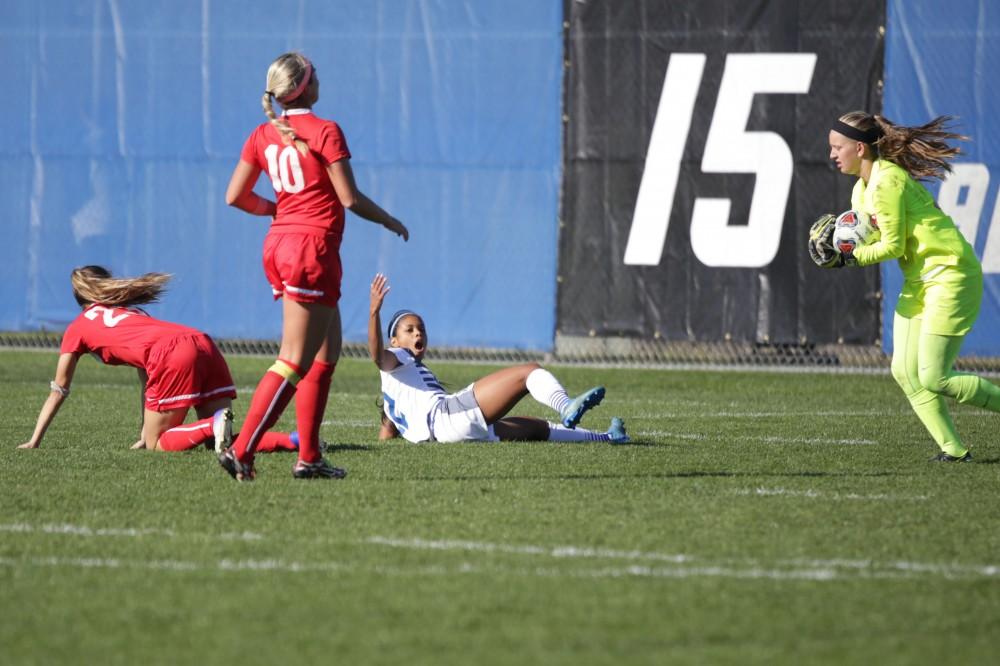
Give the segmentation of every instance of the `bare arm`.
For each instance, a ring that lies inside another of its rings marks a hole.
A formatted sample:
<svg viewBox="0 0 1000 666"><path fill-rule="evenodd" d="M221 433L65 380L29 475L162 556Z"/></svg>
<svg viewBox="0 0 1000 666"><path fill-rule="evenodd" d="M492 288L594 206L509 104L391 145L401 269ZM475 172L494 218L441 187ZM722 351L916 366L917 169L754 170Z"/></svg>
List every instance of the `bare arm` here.
<svg viewBox="0 0 1000 666"><path fill-rule="evenodd" d="M46 431L69 394L69 390L78 360L79 356L72 353L64 353L59 356L55 377L51 385L51 391L40 411L33 434L28 442L22 444L17 448L30 449L39 447Z"/></svg>
<svg viewBox="0 0 1000 666"><path fill-rule="evenodd" d="M398 431L393 423L383 415L378 437L380 441L382 441L399 437Z"/></svg>
<svg viewBox="0 0 1000 666"><path fill-rule="evenodd" d="M390 231L402 237L404 241L408 241L409 233L407 228L399 221L380 207L357 188L349 159L345 158L331 164L326 169L338 197L342 204L356 214L365 219L380 224Z"/></svg>
<svg viewBox="0 0 1000 666"><path fill-rule="evenodd" d="M395 355L385 349L381 335L380 309L386 295L390 289L387 277L377 272L371 285L370 296L370 314L368 326L368 346L370 355L375 364L383 371L389 371L401 365Z"/></svg>
<svg viewBox="0 0 1000 666"><path fill-rule="evenodd" d="M137 368L138 374L141 387L140 392L140 405L139 438L137 442L130 447L133 449L142 449L146 448L145 442L143 436L145 416L145 403L146 389L148 381L148 373L142 368Z"/></svg>
<svg viewBox="0 0 1000 666"><path fill-rule="evenodd" d="M240 160L234 170L225 195L227 205L233 206L253 215L274 217L277 208L275 203L256 194L253 190L261 172L259 167Z"/></svg>

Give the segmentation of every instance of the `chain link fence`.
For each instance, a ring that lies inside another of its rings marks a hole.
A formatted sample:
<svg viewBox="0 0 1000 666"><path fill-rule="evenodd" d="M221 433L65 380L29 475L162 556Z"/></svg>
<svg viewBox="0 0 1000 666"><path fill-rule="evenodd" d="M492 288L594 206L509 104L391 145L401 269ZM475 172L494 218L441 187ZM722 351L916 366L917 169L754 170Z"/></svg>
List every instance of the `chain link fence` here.
<svg viewBox="0 0 1000 666"><path fill-rule="evenodd" d="M506 349L453 347L433 348L428 352L428 360L463 361L473 363L508 364L528 362L658 368L762 369L843 372L888 372L890 359L879 346L720 342L715 343L673 342L601 337L579 337L558 335L554 352ZM61 334L52 332L0 333L0 349L58 350ZM256 355L272 357L277 355L279 344L274 340L223 339L215 341L225 355ZM955 364L959 371L1000 375L1000 357L963 356ZM359 343L344 343L342 358L364 359L368 357L367 345Z"/></svg>

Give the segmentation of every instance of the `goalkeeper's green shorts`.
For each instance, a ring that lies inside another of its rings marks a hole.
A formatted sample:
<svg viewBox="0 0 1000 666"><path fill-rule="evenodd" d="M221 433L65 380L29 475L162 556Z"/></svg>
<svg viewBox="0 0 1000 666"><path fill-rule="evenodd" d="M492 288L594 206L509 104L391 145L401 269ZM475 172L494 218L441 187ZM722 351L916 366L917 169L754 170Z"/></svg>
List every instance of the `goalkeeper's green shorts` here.
<svg viewBox="0 0 1000 666"><path fill-rule="evenodd" d="M896 306L896 313L903 317L922 319L922 332L949 336L960 336L968 333L978 317L983 293L983 282L981 270L972 275L955 266L938 266L927 272L925 279L918 281L905 281Z"/></svg>

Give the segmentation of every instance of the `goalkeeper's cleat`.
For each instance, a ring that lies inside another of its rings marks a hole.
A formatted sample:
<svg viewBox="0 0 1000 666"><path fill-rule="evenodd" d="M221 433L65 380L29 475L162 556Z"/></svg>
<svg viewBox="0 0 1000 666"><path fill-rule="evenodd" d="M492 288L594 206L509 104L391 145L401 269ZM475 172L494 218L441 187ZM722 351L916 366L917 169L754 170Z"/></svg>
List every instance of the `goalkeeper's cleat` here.
<svg viewBox="0 0 1000 666"><path fill-rule="evenodd" d="M562 422L565 427L574 429L586 412L600 404L605 394L605 388L602 386L598 386L587 391L571 401L566 407L561 414Z"/></svg>
<svg viewBox="0 0 1000 666"><path fill-rule="evenodd" d="M218 456L219 464L225 471L237 481L247 482L255 480L255 471L252 463L241 463L236 457L231 449L227 449Z"/></svg>
<svg viewBox="0 0 1000 666"><path fill-rule="evenodd" d="M943 451L942 451L928 460L931 462L972 462L972 456L971 451L967 451L963 456L959 457L953 456Z"/></svg>
<svg viewBox="0 0 1000 666"><path fill-rule="evenodd" d="M611 444L621 444L628 443L630 440L625 428L624 421L618 417L613 417L607 433Z"/></svg>
<svg viewBox="0 0 1000 666"><path fill-rule="evenodd" d="M214 438L214 449L217 454L220 454L231 446L233 439L232 427L233 419L233 412L229 407L217 410L213 416L213 421L212 426Z"/></svg>
<svg viewBox="0 0 1000 666"><path fill-rule="evenodd" d="M297 479L307 479L320 478L341 479L346 477L347 473L344 469L333 466L324 458L320 458L318 462L310 463L300 460L298 460L293 468L292 473L293 477Z"/></svg>

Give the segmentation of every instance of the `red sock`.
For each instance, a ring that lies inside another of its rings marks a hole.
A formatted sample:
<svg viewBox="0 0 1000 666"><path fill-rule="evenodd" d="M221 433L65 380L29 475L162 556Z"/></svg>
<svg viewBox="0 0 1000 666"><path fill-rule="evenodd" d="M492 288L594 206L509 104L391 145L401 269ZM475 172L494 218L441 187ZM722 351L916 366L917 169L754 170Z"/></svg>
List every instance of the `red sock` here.
<svg viewBox="0 0 1000 666"><path fill-rule="evenodd" d="M309 371L298 385L295 400L296 415L299 438L299 459L305 462L318 462L322 456L319 447L319 431L323 418L332 378L336 365L315 360Z"/></svg>
<svg viewBox="0 0 1000 666"><path fill-rule="evenodd" d="M298 447L292 442L290 433L270 432L266 432L260 439L256 449L256 453L267 453L281 451L297 451Z"/></svg>
<svg viewBox="0 0 1000 666"><path fill-rule="evenodd" d="M240 434L233 446L233 453L241 462L247 464L252 463L255 451L263 434L274 425L295 393L295 386L298 382L300 369L297 365L279 358L277 362L268 370L260 381L253 395L249 409L240 430Z"/></svg>
<svg viewBox="0 0 1000 666"><path fill-rule="evenodd" d="M206 439L215 438L212 427L213 421L213 416L192 423L178 426L166 431L160 435L159 442L160 448L165 451L182 451L194 448L205 443Z"/></svg>

